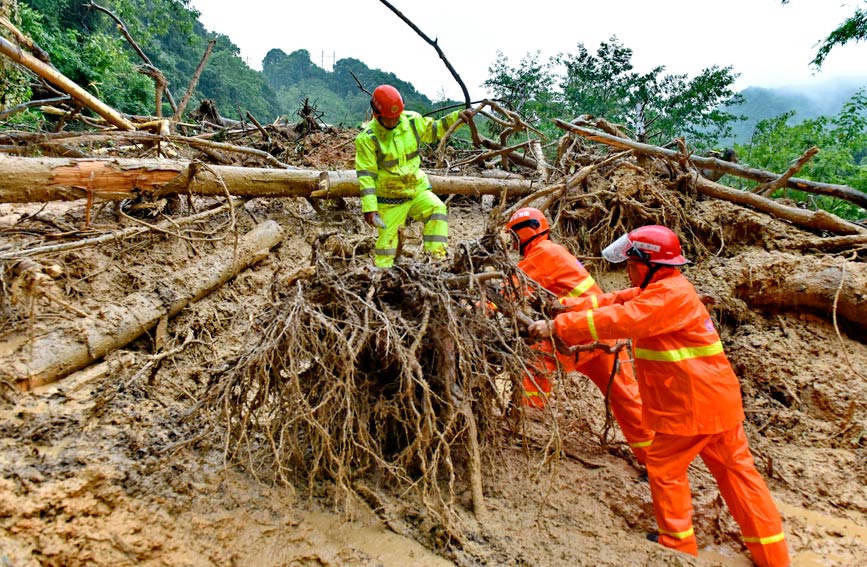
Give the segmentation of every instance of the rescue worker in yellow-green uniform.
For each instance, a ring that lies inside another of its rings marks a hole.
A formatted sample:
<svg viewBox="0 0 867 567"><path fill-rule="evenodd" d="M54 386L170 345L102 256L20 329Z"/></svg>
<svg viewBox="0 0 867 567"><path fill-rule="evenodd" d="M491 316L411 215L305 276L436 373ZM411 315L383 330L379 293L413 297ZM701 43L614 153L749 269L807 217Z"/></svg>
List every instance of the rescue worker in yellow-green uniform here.
<svg viewBox="0 0 867 567"><path fill-rule="evenodd" d="M420 145L438 141L457 120L471 121L473 113L469 110L457 110L439 119L424 117L414 111L405 111L401 94L391 85L380 85L373 92L370 102L374 117L356 137L356 170L365 222L378 229L378 238L375 245L375 266L382 268L393 267L398 247L398 231L408 217L423 222L423 245L425 252L437 259L443 259L447 256L448 233L447 207L433 192L427 175L421 170Z"/></svg>

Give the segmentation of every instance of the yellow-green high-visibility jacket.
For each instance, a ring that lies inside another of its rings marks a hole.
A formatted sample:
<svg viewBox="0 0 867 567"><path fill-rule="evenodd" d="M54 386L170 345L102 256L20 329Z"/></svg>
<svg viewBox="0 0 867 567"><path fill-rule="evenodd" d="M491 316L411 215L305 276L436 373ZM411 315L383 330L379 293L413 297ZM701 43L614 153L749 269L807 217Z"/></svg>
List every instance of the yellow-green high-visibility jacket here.
<svg viewBox="0 0 867 567"><path fill-rule="evenodd" d="M403 111L396 127L391 130L384 128L374 117L356 137L356 170L360 191L363 213L379 210L376 197L394 199L411 199L420 191L427 190L431 186L427 176L421 169L419 150L421 142L430 143L438 141L451 125L458 121L460 109L439 119L429 118L412 111Z"/></svg>

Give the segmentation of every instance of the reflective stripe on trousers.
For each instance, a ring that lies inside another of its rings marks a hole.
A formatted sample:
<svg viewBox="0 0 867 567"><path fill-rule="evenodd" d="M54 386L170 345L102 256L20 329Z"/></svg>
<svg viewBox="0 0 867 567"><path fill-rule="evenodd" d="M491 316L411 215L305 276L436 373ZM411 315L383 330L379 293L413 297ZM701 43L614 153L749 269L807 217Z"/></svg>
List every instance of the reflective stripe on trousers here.
<svg viewBox="0 0 867 567"><path fill-rule="evenodd" d="M692 523L693 511L687 469L696 456L700 456L718 484L720 492L733 517L740 527L744 541L752 556L753 562L760 567L788 567L790 562L780 516L762 476L756 469L742 425L733 429L712 435L680 436L657 432L647 454L647 469L655 514L659 530L659 543L697 556L698 549Z"/></svg>
<svg viewBox="0 0 867 567"><path fill-rule="evenodd" d="M404 203L392 205L383 203L379 205L379 212L381 217L386 225L386 229L378 229L378 236L375 248L375 266L386 268L393 266L398 247L398 230L405 224L407 217L424 222L423 233L423 247L425 252L435 257L445 257L447 253L448 231L447 208L438 197L431 190L425 190L420 192L412 199Z"/></svg>

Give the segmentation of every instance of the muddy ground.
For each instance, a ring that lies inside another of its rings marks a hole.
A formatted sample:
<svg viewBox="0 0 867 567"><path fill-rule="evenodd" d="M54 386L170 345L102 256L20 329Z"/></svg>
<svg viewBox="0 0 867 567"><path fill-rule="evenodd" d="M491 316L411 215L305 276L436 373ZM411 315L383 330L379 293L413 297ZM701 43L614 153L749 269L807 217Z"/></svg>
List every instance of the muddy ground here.
<svg viewBox="0 0 867 567"><path fill-rule="evenodd" d="M502 427L495 455L485 453L483 488L489 514L483 523L474 519L472 494L461 477L452 524L461 530L460 546L420 529L424 521L407 521L410 509L374 510L362 498L334 499L327 481L311 487L286 485L242 462L226 460L226 439L219 420L194 411L212 384L211 377L244 348L273 292L273 285L310 264L315 235L335 231L372 241L374 232L361 223L357 200L347 199L347 210L329 204L318 212L301 199L252 199L236 212L237 233L244 234L267 219L277 221L287 237L260 261L169 320L91 366L57 382L22 393L6 389L0 412L0 566L251 566L255 567L508 565L545 566L750 566L733 522L706 468L697 460L690 470L700 555L695 559L645 541L644 533L655 529L648 487L618 432L606 443L599 441L605 420L603 395L585 378L575 373L559 383L552 415L530 416L522 429ZM794 566L867 566L867 356L863 328L837 320L828 310L768 306L753 308L748 299L763 282L772 287L784 276L767 272L768 260L793 258L816 269L845 262L863 268L863 249L824 255L784 244L814 237L782 222L729 204L692 198L686 205L688 212L720 237L699 243L686 236L688 251L714 248L685 272L710 304L731 361L741 379L750 445L782 514ZM60 295L35 297L22 290L8 260L4 266L0 358L48 331L77 326L109 303L123 305L136 291L154 288L214 250L233 247L225 215L211 221L209 240L186 240L161 232L33 258L50 271ZM0 206L0 253L39 241L49 243L84 228L85 202ZM450 202L451 248L479 238L486 229L492 202L458 199ZM298 157L298 166L339 169L351 168L351 145L322 139ZM626 285L623 273L611 272L580 245L580 231L557 232L587 264L606 290ZM129 225L109 203L94 208L91 229L106 231ZM540 458L553 429L563 444L552 458ZM410 228L409 254L418 247L418 226ZM591 183L630 185L609 175ZM198 211L217 200L195 199ZM849 272L863 288L863 270Z"/></svg>

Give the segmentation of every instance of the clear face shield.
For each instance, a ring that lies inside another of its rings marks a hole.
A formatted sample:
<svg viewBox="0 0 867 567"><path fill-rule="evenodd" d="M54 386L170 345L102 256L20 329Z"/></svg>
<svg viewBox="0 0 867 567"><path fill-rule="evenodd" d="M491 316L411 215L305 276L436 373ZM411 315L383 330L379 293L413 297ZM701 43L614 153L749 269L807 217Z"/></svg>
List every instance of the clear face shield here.
<svg viewBox="0 0 867 567"><path fill-rule="evenodd" d="M620 263L627 260L630 257L629 252L633 247L633 245L629 238L628 234L624 234L601 251L602 256L611 263Z"/></svg>

